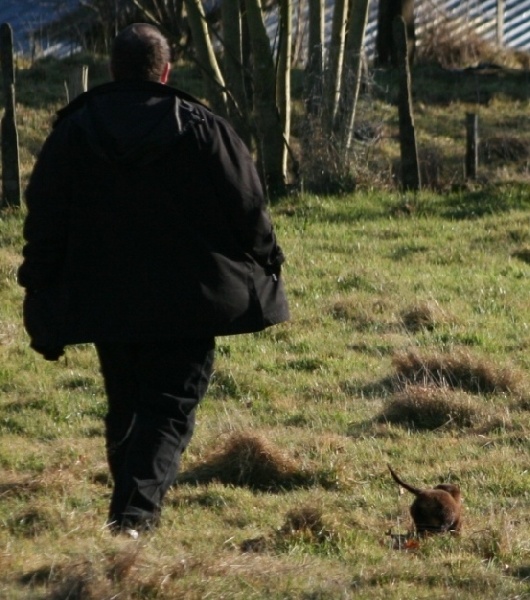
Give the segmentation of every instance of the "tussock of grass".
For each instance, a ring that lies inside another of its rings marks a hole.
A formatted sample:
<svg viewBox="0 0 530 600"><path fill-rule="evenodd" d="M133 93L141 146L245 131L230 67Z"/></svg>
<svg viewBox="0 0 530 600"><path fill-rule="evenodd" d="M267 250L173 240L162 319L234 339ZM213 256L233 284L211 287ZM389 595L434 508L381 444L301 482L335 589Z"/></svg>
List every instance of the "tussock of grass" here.
<svg viewBox="0 0 530 600"><path fill-rule="evenodd" d="M431 331L438 325L448 323L450 320L446 314L441 309L437 303L433 302L420 302L409 307L401 312L401 320L405 328L413 333L423 329Z"/></svg>
<svg viewBox="0 0 530 600"><path fill-rule="evenodd" d="M318 535L323 531L324 527L323 519L321 510L312 506L303 506L289 511L286 516L285 522L281 530L285 532L302 531L308 531Z"/></svg>
<svg viewBox="0 0 530 600"><path fill-rule="evenodd" d="M365 331L373 327L377 320L370 311L363 307L359 306L358 301L350 299L343 299L335 302L330 310L331 315L338 321L347 321L354 325L357 330L361 331Z"/></svg>
<svg viewBox="0 0 530 600"><path fill-rule="evenodd" d="M49 514L45 511L34 509L30 509L21 513L13 515L8 521L7 525L10 532L22 537L32 538L37 536L52 528L52 521Z"/></svg>
<svg viewBox="0 0 530 600"><path fill-rule="evenodd" d="M314 476L310 473L301 469L296 461L285 454L262 436L234 433L227 439L221 449L214 451L202 464L182 475L181 480L187 482L202 483L216 481L224 484L247 487L256 490L278 491L295 487L308 485L314 480Z"/></svg>
<svg viewBox="0 0 530 600"><path fill-rule="evenodd" d="M482 559L487 560L501 560L509 554L510 548L510 538L513 533L510 526L506 523L501 523L496 527L483 529L473 533L470 537L469 542L472 548L472 551Z"/></svg>
<svg viewBox="0 0 530 600"><path fill-rule="evenodd" d="M473 393L507 393L516 394L522 389L522 375L513 368L501 367L489 361L471 356L468 352L460 351L452 353L436 353L429 356L421 356L413 351L397 354L393 358L392 362L396 372L396 377L401 384L414 383L459 389Z"/></svg>
<svg viewBox="0 0 530 600"><path fill-rule="evenodd" d="M483 422L486 416L482 408L467 393L431 386L407 385L404 390L393 395L388 402L381 415L378 416L377 421L409 426L419 429L432 430L444 427L468 428L476 426Z"/></svg>
<svg viewBox="0 0 530 600"><path fill-rule="evenodd" d="M291 546L299 544L316 547L323 544L333 543L338 537L336 533L325 525L322 512L319 508L307 505L292 509L286 514L284 524L272 534L264 535L243 541L240 545L241 552L263 552L271 550L280 551L288 550Z"/></svg>

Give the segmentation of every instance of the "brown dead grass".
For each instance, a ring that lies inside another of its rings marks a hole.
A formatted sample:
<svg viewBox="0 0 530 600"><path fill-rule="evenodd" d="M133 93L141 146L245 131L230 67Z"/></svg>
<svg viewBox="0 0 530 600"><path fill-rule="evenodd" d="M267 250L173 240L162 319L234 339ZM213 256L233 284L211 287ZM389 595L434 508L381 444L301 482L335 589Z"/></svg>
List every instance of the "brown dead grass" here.
<svg viewBox="0 0 530 600"><path fill-rule="evenodd" d="M389 400L383 411L377 418L377 422L384 422L412 427L416 429L434 430L441 428L468 428L481 426L488 420L489 416L482 406L472 397L464 392L431 386L407 385L404 390L393 395Z"/></svg>
<svg viewBox="0 0 530 600"><path fill-rule="evenodd" d="M438 325L449 323L453 320L444 312L436 302L429 302L427 301L418 303L408 307L401 312L401 320L405 328L413 333L423 329L431 331Z"/></svg>
<svg viewBox="0 0 530 600"><path fill-rule="evenodd" d="M252 435L239 432L231 435L225 440L221 448L215 450L206 458L204 462L183 475L180 480L190 483L206 483L214 481L230 485L248 487L255 490L278 491L295 487L308 485L314 481L314 475L300 467L298 462L284 453L263 436Z"/></svg>
<svg viewBox="0 0 530 600"><path fill-rule="evenodd" d="M309 545L333 544L338 538L337 533L325 524L322 512L319 508L307 505L298 507L287 512L283 525L272 533L243 541L240 545L240 550L245 553L254 552L260 553L268 551L283 552L291 545L303 543Z"/></svg>
<svg viewBox="0 0 530 600"><path fill-rule="evenodd" d="M517 395L523 391L523 377L522 373L513 368L499 366L482 358L475 357L466 351L460 350L452 353L437 353L430 355L421 355L414 351L396 354L392 360L395 371L395 376L401 386L409 384L417 384L464 390L473 393L505 393Z"/></svg>

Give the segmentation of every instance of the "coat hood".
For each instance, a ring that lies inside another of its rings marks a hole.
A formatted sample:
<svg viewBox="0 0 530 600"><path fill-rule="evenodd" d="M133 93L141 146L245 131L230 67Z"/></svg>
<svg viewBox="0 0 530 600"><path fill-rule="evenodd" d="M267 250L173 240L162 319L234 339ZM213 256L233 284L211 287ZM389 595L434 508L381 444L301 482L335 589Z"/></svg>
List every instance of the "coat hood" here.
<svg viewBox="0 0 530 600"><path fill-rule="evenodd" d="M145 81L127 81L104 84L80 96L58 113L57 124L70 114L82 131L85 138L94 153L109 163L133 165L147 164L157 159L171 149L175 143L195 125L203 121L199 107L205 108L196 100L183 92L162 84Z"/></svg>

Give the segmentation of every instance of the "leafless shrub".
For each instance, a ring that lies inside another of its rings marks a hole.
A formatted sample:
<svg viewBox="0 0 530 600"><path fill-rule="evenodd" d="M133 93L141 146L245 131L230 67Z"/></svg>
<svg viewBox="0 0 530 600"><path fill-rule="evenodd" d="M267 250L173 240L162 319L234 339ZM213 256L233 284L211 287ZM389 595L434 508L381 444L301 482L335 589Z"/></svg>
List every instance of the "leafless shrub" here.
<svg viewBox="0 0 530 600"><path fill-rule="evenodd" d="M425 28L421 36L421 41L416 54L418 62L437 63L446 68L456 68L476 65L481 62L497 60L499 56L498 51L495 46L478 35L472 23L467 23L460 19L445 18L437 20Z"/></svg>
<svg viewBox="0 0 530 600"><path fill-rule="evenodd" d="M506 367L500 367L484 359L474 357L464 351L456 351L452 353L444 353L422 356L413 351L397 354L393 358L393 363L398 381L403 385L410 383L462 389L474 393L511 393L516 394L521 390L522 380L522 374L514 369Z"/></svg>
<svg viewBox="0 0 530 600"><path fill-rule="evenodd" d="M530 54L522 50L507 48L500 48L494 43L482 37L477 31L475 23L459 18L455 18L439 12L439 17L426 26L421 33L416 55L416 63L436 63L445 68L454 68L471 67L481 65L492 65L515 69L528 69L530 62Z"/></svg>
<svg viewBox="0 0 530 600"><path fill-rule="evenodd" d="M523 140L512 136L506 136L502 137L489 137L481 140L480 149L481 156L485 163L489 163L498 161L511 162L516 162L526 160L530 157L530 144L527 140Z"/></svg>
<svg viewBox="0 0 530 600"><path fill-rule="evenodd" d="M355 180L349 165L343 158L333 139L325 132L321 122L317 118L307 117L300 133L300 145L303 185L305 189L311 192L328 194L339 193L350 193L355 190L356 185Z"/></svg>

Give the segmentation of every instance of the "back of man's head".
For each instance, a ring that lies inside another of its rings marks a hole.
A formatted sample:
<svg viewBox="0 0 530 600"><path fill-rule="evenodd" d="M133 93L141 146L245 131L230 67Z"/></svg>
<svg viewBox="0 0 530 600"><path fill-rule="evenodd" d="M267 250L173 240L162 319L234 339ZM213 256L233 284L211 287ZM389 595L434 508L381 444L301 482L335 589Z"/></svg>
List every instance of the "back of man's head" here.
<svg viewBox="0 0 530 600"><path fill-rule="evenodd" d="M114 80L146 80L159 82L163 76L164 70L170 59L170 48L167 40L155 26L143 23L135 23L127 27L118 34L114 40L111 53L111 69Z"/></svg>

